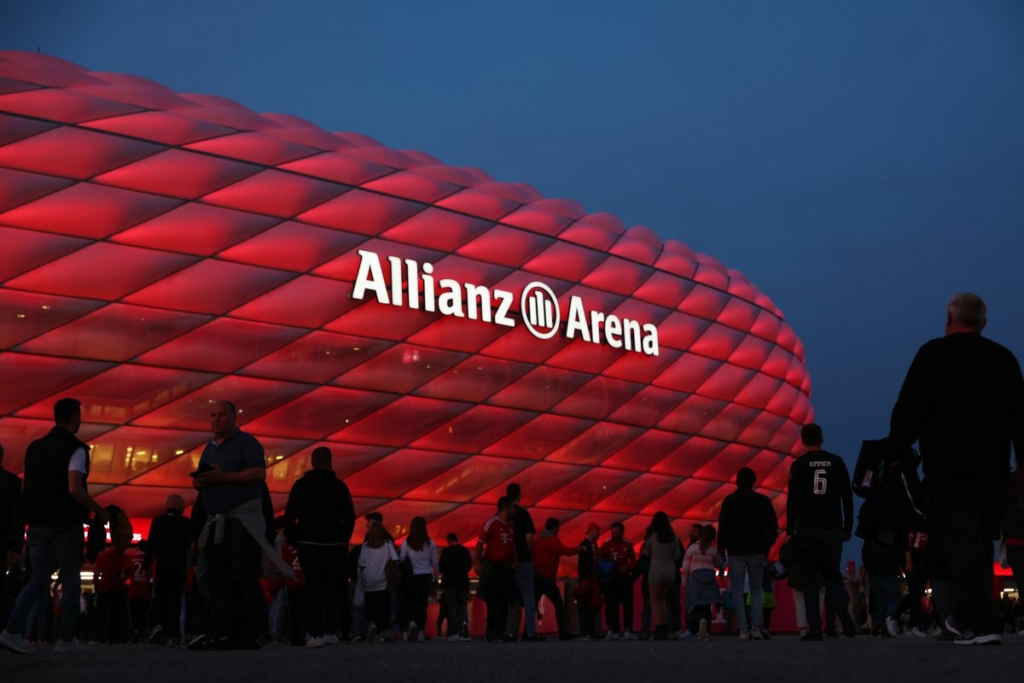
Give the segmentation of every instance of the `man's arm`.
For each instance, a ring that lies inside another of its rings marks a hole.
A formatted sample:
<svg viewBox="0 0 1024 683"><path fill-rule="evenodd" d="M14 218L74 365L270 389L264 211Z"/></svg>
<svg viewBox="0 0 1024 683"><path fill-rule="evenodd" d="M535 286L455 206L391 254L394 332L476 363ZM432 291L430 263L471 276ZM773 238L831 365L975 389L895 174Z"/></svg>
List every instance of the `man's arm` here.
<svg viewBox="0 0 1024 683"><path fill-rule="evenodd" d="M342 540L347 545L350 541L356 523L354 505L350 491L345 483L339 480L340 486L340 499L339 503L343 517L342 532Z"/></svg>
<svg viewBox="0 0 1024 683"><path fill-rule="evenodd" d="M69 492L72 498L81 505L94 513L97 518L104 522L108 522L110 518L109 514L106 509L98 504L87 491L85 478L86 474L73 470L68 470L68 484Z"/></svg>
<svg viewBox="0 0 1024 683"><path fill-rule="evenodd" d="M728 544L731 539L730 536L731 529L730 518L731 505L732 501L730 496L726 496L723 500L718 521L718 545L720 552L724 555L728 554Z"/></svg>
<svg viewBox="0 0 1024 683"><path fill-rule="evenodd" d="M795 532L797 517L797 492L794 486L794 473L798 463L794 463L791 467L787 487L787 500L786 513L787 521L786 532L788 536L792 536Z"/></svg>
<svg viewBox="0 0 1024 683"><path fill-rule="evenodd" d="M214 464L211 469L195 477L195 483L198 488L223 484L240 484L257 483L266 479L266 467L252 467L234 472L226 472Z"/></svg>
<svg viewBox="0 0 1024 683"><path fill-rule="evenodd" d="M924 396L928 393L927 380L928 373L925 347L922 347L915 356L907 373L891 415L889 439L899 445L910 446L917 441L920 434L921 416L924 400Z"/></svg>
<svg viewBox="0 0 1024 683"><path fill-rule="evenodd" d="M848 470L844 461L837 458L839 462L842 478L840 491L841 495L843 511L843 528L844 540L848 540L851 538L853 526L853 502L851 480Z"/></svg>

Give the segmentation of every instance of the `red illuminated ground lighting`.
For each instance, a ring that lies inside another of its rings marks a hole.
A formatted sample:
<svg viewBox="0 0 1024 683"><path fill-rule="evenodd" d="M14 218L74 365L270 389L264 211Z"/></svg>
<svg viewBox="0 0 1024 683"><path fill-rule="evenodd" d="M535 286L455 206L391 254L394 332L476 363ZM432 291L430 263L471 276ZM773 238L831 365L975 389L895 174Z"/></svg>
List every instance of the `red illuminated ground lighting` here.
<svg viewBox="0 0 1024 683"><path fill-rule="evenodd" d="M259 114L217 96L181 94L140 77L94 72L39 54L0 51L0 433L8 469L20 470L25 445L47 431L54 399L71 395L84 401L83 437L93 444L91 487L102 503L118 503L137 519L159 514L169 492L195 499L189 477L208 438L209 401L229 398L241 407L241 424L265 444L269 485L279 509L318 444L332 448L335 471L349 483L360 514L377 508L398 537L414 515L425 515L436 538L450 531L472 537L509 481L519 482L536 521L559 516L566 538L578 536L587 522L626 521L627 534L637 539L655 511L664 510L683 525L713 520L739 466L750 465L782 515L789 462L811 409L802 345L771 300L734 270L644 227L627 228L611 214L588 214L573 201L544 198L526 184L497 182L477 169L450 167L423 153L389 149L360 134L326 132L295 116Z"/></svg>

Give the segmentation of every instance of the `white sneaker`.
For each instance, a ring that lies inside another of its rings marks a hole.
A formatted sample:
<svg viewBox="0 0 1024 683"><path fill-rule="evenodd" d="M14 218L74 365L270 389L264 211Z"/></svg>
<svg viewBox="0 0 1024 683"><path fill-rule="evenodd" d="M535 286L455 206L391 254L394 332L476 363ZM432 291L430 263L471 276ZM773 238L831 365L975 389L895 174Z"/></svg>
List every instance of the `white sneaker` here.
<svg viewBox="0 0 1024 683"><path fill-rule="evenodd" d="M899 635L899 627L897 621L890 616L885 617L885 626L886 630L890 636L895 637Z"/></svg>
<svg viewBox="0 0 1024 683"><path fill-rule="evenodd" d="M368 626L366 638L366 642L370 643L375 642L378 636L378 628L374 622L370 622Z"/></svg>
<svg viewBox="0 0 1024 683"><path fill-rule="evenodd" d="M325 645L324 641L321 638L307 635L305 646L307 648L323 648Z"/></svg>
<svg viewBox="0 0 1024 683"><path fill-rule="evenodd" d="M339 639L335 633L326 633L319 636L320 640L326 645L336 645L340 643Z"/></svg>
<svg viewBox="0 0 1024 683"><path fill-rule="evenodd" d="M754 626L751 630L751 638L754 640L764 640L764 635L760 627Z"/></svg>
<svg viewBox="0 0 1024 683"><path fill-rule="evenodd" d="M632 632L627 630L622 634L621 638L624 640L629 640L633 641L638 640L638 636L637 636Z"/></svg>
<svg viewBox="0 0 1024 683"><path fill-rule="evenodd" d="M738 635L738 641L746 641L750 639L750 632L746 629L741 629Z"/></svg>
<svg viewBox="0 0 1024 683"><path fill-rule="evenodd" d="M87 646L83 645L75 640L67 641L57 640L54 650L55 654L81 654L89 652L90 650Z"/></svg>
<svg viewBox="0 0 1024 683"><path fill-rule="evenodd" d="M698 636L700 641L705 641L709 639L709 627L707 619L701 619L699 623L699 631Z"/></svg>
<svg viewBox="0 0 1024 683"><path fill-rule="evenodd" d="M908 631L907 634L912 637L923 638L928 637L928 634L923 631L919 628L915 626Z"/></svg>
<svg viewBox="0 0 1024 683"><path fill-rule="evenodd" d="M953 620L952 616L948 616L945 621L945 626L946 630L958 636L961 635L961 631L957 628Z"/></svg>
<svg viewBox="0 0 1024 683"><path fill-rule="evenodd" d="M605 640L611 641L619 639L619 635L616 633L612 631L608 631L607 636L606 634Z"/></svg>
<svg viewBox="0 0 1024 683"><path fill-rule="evenodd" d="M688 640L693 638L695 636L689 631L684 629L684 630L679 631L677 635L677 639L682 640Z"/></svg>
<svg viewBox="0 0 1024 683"><path fill-rule="evenodd" d="M27 642L21 634L13 634L4 629L0 635L0 645L15 653L22 654L33 654L37 652L37 648L32 644Z"/></svg>
<svg viewBox="0 0 1024 683"><path fill-rule="evenodd" d="M411 621L408 628L407 632L403 636L403 640L410 642L418 642L420 633L418 626L415 621Z"/></svg>
<svg viewBox="0 0 1024 683"><path fill-rule="evenodd" d="M447 640L450 642L456 642L461 640L461 637L457 634L453 634L449 636L448 635Z"/></svg>

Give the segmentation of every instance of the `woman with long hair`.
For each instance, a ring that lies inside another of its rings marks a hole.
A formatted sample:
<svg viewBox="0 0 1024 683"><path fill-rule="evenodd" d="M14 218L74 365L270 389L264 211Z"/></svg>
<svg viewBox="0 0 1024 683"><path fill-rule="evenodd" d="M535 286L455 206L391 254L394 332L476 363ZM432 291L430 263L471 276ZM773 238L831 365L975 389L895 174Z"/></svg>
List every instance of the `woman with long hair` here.
<svg viewBox="0 0 1024 683"><path fill-rule="evenodd" d="M655 627L654 640L667 640L667 623L668 608L667 597L674 581L676 571L675 567L680 555L679 544L666 513L659 510L654 516L646 537L643 552L649 557L650 561L647 577L652 615Z"/></svg>
<svg viewBox="0 0 1024 683"><path fill-rule="evenodd" d="M391 593L388 589L387 570L388 563L399 559L393 544L389 541L383 526L375 520L369 524L364 542L360 552L358 567L358 580L363 592L365 610L368 622L366 642L372 642L385 637L383 633L388 628Z"/></svg>
<svg viewBox="0 0 1024 683"><path fill-rule="evenodd" d="M412 519L407 539L401 548L400 562L408 562L410 571L402 573L409 575L407 583L404 587L404 608L400 626L405 632L405 638L411 642L423 642L425 637L421 629L426 623L427 604L438 572L438 555L436 546L427 533L427 523L424 517L417 516Z"/></svg>
<svg viewBox="0 0 1024 683"><path fill-rule="evenodd" d="M716 581L716 569L724 568L724 560L715 545L717 533L713 525L705 525L701 531L699 542L691 545L685 553L682 570L682 578L686 585L686 602L688 610L688 633L693 634L695 630L701 640L707 640L709 636L709 626L711 619L711 604L722 604L722 595Z"/></svg>

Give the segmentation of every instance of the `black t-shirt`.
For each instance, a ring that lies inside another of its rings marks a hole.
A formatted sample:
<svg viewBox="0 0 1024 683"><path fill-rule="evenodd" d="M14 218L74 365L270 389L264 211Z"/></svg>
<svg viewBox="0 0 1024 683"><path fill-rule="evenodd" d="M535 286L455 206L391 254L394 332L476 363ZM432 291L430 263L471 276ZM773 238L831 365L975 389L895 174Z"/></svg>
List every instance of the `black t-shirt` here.
<svg viewBox="0 0 1024 683"><path fill-rule="evenodd" d="M845 462L838 456L823 450L807 452L792 464L789 477L787 511L787 531L790 535L801 529L840 530L850 533L853 523L853 505L850 476Z"/></svg>
<svg viewBox="0 0 1024 683"><path fill-rule="evenodd" d="M445 589L459 589L466 588L469 583L468 573L472 567L472 558L467 548L461 544L442 548L439 560L439 571L441 575L441 587Z"/></svg>
<svg viewBox="0 0 1024 683"><path fill-rule="evenodd" d="M530 514L526 509L516 504L512 517L516 555L519 562L529 562L533 560L526 542L526 534L536 534L535 527Z"/></svg>

